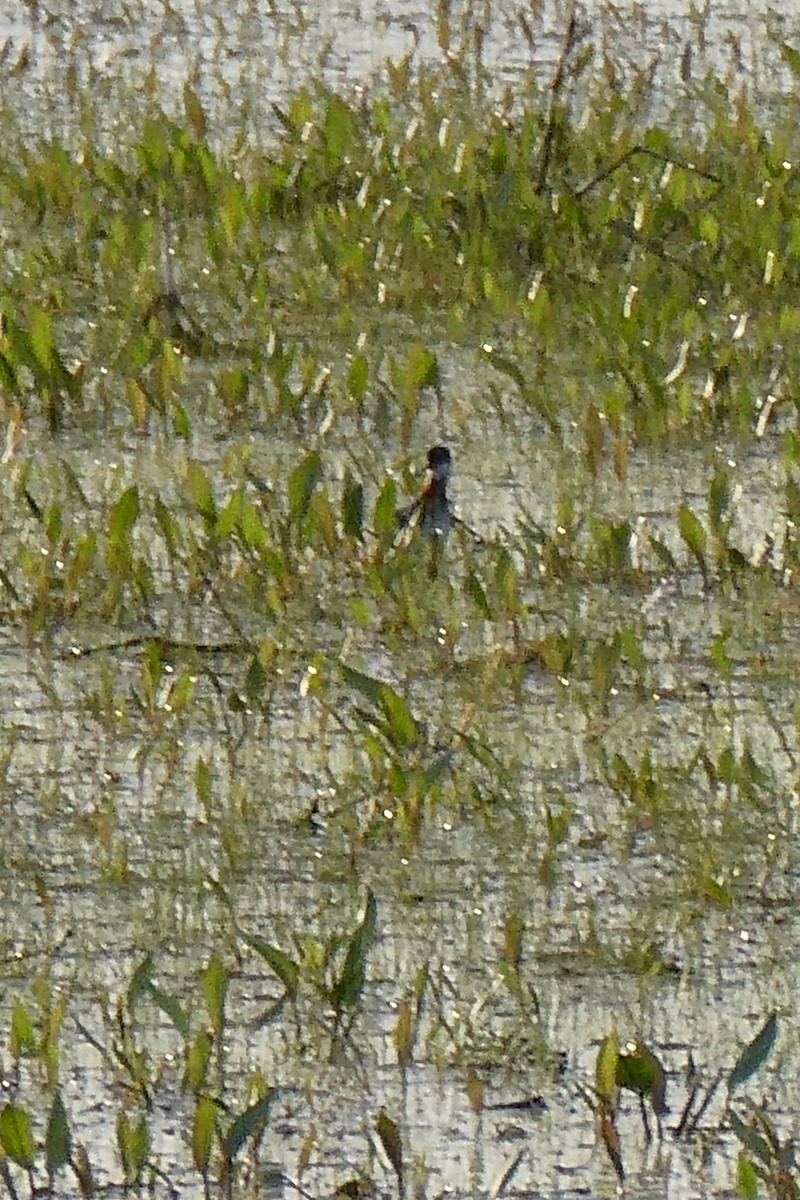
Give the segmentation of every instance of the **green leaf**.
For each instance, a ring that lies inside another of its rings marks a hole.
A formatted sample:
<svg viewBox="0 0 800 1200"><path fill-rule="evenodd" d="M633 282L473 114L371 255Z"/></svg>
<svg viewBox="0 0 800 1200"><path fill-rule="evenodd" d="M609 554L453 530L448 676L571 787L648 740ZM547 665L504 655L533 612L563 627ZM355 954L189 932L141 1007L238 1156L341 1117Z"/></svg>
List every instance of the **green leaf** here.
<svg viewBox="0 0 800 1200"><path fill-rule="evenodd" d="M728 511L730 505L732 492L730 472L720 469L715 472L710 486L708 500L710 526L716 536L721 537L724 532L723 520Z"/></svg>
<svg viewBox="0 0 800 1200"><path fill-rule="evenodd" d="M363 532L364 504L364 492L363 485L357 480L352 477L348 471L345 478L342 499L342 519L344 531L347 536L361 539Z"/></svg>
<svg viewBox="0 0 800 1200"><path fill-rule="evenodd" d="M388 720L388 730L392 744L398 749L414 746L419 739L419 735L416 723L405 699L386 684L381 684L380 705Z"/></svg>
<svg viewBox="0 0 800 1200"><path fill-rule="evenodd" d="M209 525L216 521L216 507L213 497L213 493L210 481L200 465L193 460L189 460L187 467L187 480L192 498L198 512Z"/></svg>
<svg viewBox="0 0 800 1200"><path fill-rule="evenodd" d="M36 1149L31 1130L30 1118L26 1110L15 1104L10 1103L5 1106L0 1114L0 1144L8 1157L18 1166L28 1169L33 1166Z"/></svg>
<svg viewBox="0 0 800 1200"><path fill-rule="evenodd" d="M135 1186L140 1180L148 1159L150 1147L150 1139L145 1116L131 1117L124 1111L119 1112L116 1124L117 1142L126 1183Z"/></svg>
<svg viewBox="0 0 800 1200"><path fill-rule="evenodd" d="M212 1027L218 1036L221 1032L224 1022L224 1008L228 982L228 975L218 955L213 954L210 959L208 965L202 973L202 988L206 1007Z"/></svg>
<svg viewBox="0 0 800 1200"><path fill-rule="evenodd" d="M360 999L365 981L367 957L375 934L377 918L377 906L374 894L370 891L368 895L363 919L351 937L342 971L331 992L331 1003L338 1013L344 1009L354 1007Z"/></svg>
<svg viewBox="0 0 800 1200"><path fill-rule="evenodd" d="M440 375L438 361L435 354L420 343L413 343L407 352L403 376L407 392L416 394L421 388L428 386L436 386L440 380Z"/></svg>
<svg viewBox="0 0 800 1200"><path fill-rule="evenodd" d="M160 496L156 496L154 508L156 521L163 536L170 556L174 555L179 539L179 526L168 507L163 502Z"/></svg>
<svg viewBox="0 0 800 1200"><path fill-rule="evenodd" d="M757 1200L759 1192L758 1176L754 1167L745 1154L740 1152L737 1161L737 1168L736 1189L739 1196L744 1200Z"/></svg>
<svg viewBox="0 0 800 1200"><path fill-rule="evenodd" d="M232 1161L250 1138L254 1138L260 1135L265 1126L277 1089L270 1089L266 1094L247 1109L233 1122L223 1140L223 1150L227 1160Z"/></svg>
<svg viewBox="0 0 800 1200"><path fill-rule="evenodd" d="M741 1053L728 1078L728 1090L732 1091L741 1084L745 1082L755 1073L768 1057L774 1045L778 1030L777 1014L773 1012L768 1018L761 1029Z"/></svg>
<svg viewBox="0 0 800 1200"><path fill-rule="evenodd" d="M660 1116L667 1111L665 1100L666 1088L666 1076L660 1060L644 1043L637 1041L632 1051L619 1055L617 1062L616 1082L619 1087L625 1088L650 1099L654 1113Z"/></svg>
<svg viewBox="0 0 800 1200"><path fill-rule="evenodd" d="M327 102L323 128L323 133L326 147L331 160L338 163L355 135L355 122L350 109L344 101L337 96L331 95Z"/></svg>
<svg viewBox="0 0 800 1200"><path fill-rule="evenodd" d="M381 1109L378 1115L375 1128L389 1160L397 1176L400 1196L404 1196L405 1190L402 1145L399 1129L396 1123Z"/></svg>
<svg viewBox="0 0 800 1200"><path fill-rule="evenodd" d="M259 513L251 501L245 498L242 504L239 522L239 531L246 547L255 553L262 553L269 545L269 539Z"/></svg>
<svg viewBox="0 0 800 1200"><path fill-rule="evenodd" d="M341 670L345 683L354 688L371 701L374 705L379 706L381 701L381 690L385 686L382 682L352 668L345 664L341 664Z"/></svg>
<svg viewBox="0 0 800 1200"><path fill-rule="evenodd" d="M387 723L384 732L392 744L399 749L415 745L420 738L416 723L406 701L387 684L366 675L342 663L341 670L345 682L356 689L382 711Z"/></svg>
<svg viewBox="0 0 800 1200"><path fill-rule="evenodd" d="M127 542L131 531L140 514L140 508L139 495L137 486L133 485L122 494L112 507L109 519L109 536L112 542L121 543Z"/></svg>
<svg viewBox="0 0 800 1200"><path fill-rule="evenodd" d="M10 1052L13 1058L17 1059L25 1052L31 1053L36 1051L38 1044L37 1034L32 1021L26 1009L20 1001L15 1001L12 1007L9 1043Z"/></svg>
<svg viewBox="0 0 800 1200"><path fill-rule="evenodd" d="M489 350L486 352L489 363L496 370L514 382L523 400L542 416L552 432L561 440L561 430L548 401L539 390L531 391L520 367L513 360Z"/></svg>
<svg viewBox="0 0 800 1200"><path fill-rule="evenodd" d="M773 1166L774 1154L768 1141L750 1124L742 1120L732 1109L728 1111L728 1121L732 1129L748 1152L761 1160L767 1168Z"/></svg>
<svg viewBox="0 0 800 1200"><path fill-rule="evenodd" d="M201 756L197 759L195 770L195 789L198 800L206 811L209 809L212 797L212 775L211 770L205 758Z"/></svg>
<svg viewBox="0 0 800 1200"><path fill-rule="evenodd" d="M283 952L263 939L255 935L242 934L243 940L268 964L280 981L292 999L296 997L299 985L300 971L298 964Z"/></svg>
<svg viewBox="0 0 800 1200"><path fill-rule="evenodd" d="M268 677L259 653L255 653L252 657L248 665L244 683L244 691L247 701L251 704L259 701L263 696Z"/></svg>
<svg viewBox="0 0 800 1200"><path fill-rule="evenodd" d="M307 516L314 492L322 477L322 462L318 452L311 452L294 470L290 476L288 485L289 511L291 520L296 523L302 522Z"/></svg>
<svg viewBox="0 0 800 1200"><path fill-rule="evenodd" d="M702 524L697 516L685 505L681 505L678 514L678 525L680 534L691 553L699 562L703 563L706 547L706 534Z"/></svg>
<svg viewBox="0 0 800 1200"><path fill-rule="evenodd" d="M347 379L348 390L352 399L358 404L364 400L368 378L368 366L366 358L360 354L354 356L349 367Z"/></svg>
<svg viewBox="0 0 800 1200"><path fill-rule="evenodd" d="M138 999L149 991L154 964L152 955L148 954L135 970L128 989L127 1000L127 1006L130 1012L133 1012Z"/></svg>
<svg viewBox="0 0 800 1200"><path fill-rule="evenodd" d="M156 985L150 982L147 989L149 994L156 1005L169 1019L184 1039L189 1036L189 1019L186 1013L178 1001Z"/></svg>
<svg viewBox="0 0 800 1200"><path fill-rule="evenodd" d="M183 87L183 95L184 109L187 121L199 141L205 141L207 130L207 125L205 113L200 99L187 80Z"/></svg>
<svg viewBox="0 0 800 1200"><path fill-rule="evenodd" d="M800 52L788 43L783 41L780 45L780 50L781 56L789 68L796 81L800 81Z"/></svg>
<svg viewBox="0 0 800 1200"><path fill-rule="evenodd" d="M191 436L191 428L186 410L180 402L174 401L172 408L172 424L175 435L185 440L189 440Z"/></svg>
<svg viewBox="0 0 800 1200"><path fill-rule="evenodd" d="M595 1087L601 1099L612 1108L616 1107L617 1087L617 1074L619 1058L619 1041L617 1033L614 1031L604 1038L598 1051L595 1069Z"/></svg>
<svg viewBox="0 0 800 1200"><path fill-rule="evenodd" d="M397 503L397 490L395 480L388 476L376 500L373 518L373 523L376 535L381 539L386 538L391 538L395 535L397 528L397 519L396 515Z"/></svg>
<svg viewBox="0 0 800 1200"><path fill-rule="evenodd" d="M668 547L660 540L650 535L649 542L650 546L658 561L661 568L668 572L673 572L676 568L676 561L674 556Z"/></svg>
<svg viewBox="0 0 800 1200"><path fill-rule="evenodd" d="M47 312L38 308L33 311L28 334L30 347L37 364L45 375L49 375L52 370L54 362L54 342L51 318Z"/></svg>
<svg viewBox="0 0 800 1200"><path fill-rule="evenodd" d="M473 602L479 614L487 620L493 620L491 608L485 591L480 580L474 571L470 571L466 579L465 586L465 590L467 594Z"/></svg>
<svg viewBox="0 0 800 1200"><path fill-rule="evenodd" d="M243 491L240 486L232 494L217 516L214 528L214 534L221 541L230 536L239 521L243 503Z"/></svg>
<svg viewBox="0 0 800 1200"><path fill-rule="evenodd" d="M214 1042L212 1035L204 1029L199 1031L191 1045L187 1048L184 1078L184 1086L189 1088L196 1095L205 1087L208 1067Z"/></svg>
<svg viewBox="0 0 800 1200"><path fill-rule="evenodd" d="M207 1176L210 1160L211 1150L217 1126L217 1107L213 1100L203 1095L198 1101L195 1111L192 1129L192 1150L194 1162L197 1169L203 1176Z"/></svg>
<svg viewBox="0 0 800 1200"><path fill-rule="evenodd" d="M48 1120L47 1126L45 1146L47 1171L52 1172L60 1169L70 1161L71 1153L71 1140L67 1116L60 1091L56 1089Z"/></svg>

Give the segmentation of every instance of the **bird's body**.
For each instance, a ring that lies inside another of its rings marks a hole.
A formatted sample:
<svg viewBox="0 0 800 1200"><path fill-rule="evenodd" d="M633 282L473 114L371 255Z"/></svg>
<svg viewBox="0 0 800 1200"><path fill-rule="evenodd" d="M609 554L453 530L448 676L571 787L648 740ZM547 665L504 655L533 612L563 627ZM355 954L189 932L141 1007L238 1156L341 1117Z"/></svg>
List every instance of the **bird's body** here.
<svg viewBox="0 0 800 1200"><path fill-rule="evenodd" d="M447 492L447 486L452 470L452 458L449 448L438 445L429 449L427 459L430 479L425 489L411 504L396 511L398 522L403 529L414 521L423 533L431 537L446 538L450 532L456 520L452 512Z"/></svg>

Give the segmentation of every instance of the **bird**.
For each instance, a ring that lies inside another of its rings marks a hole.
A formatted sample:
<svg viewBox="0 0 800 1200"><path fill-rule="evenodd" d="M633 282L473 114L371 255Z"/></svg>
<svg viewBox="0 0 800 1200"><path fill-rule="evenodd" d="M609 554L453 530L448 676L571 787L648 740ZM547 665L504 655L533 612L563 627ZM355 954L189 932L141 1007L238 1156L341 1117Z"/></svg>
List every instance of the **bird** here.
<svg viewBox="0 0 800 1200"><path fill-rule="evenodd" d="M452 457L450 449L443 445L435 445L427 451L427 464L430 478L426 487L412 503L396 511L396 518L401 530L411 526L418 527L425 535L445 539L457 521L452 511L447 493L447 485L452 472Z"/></svg>

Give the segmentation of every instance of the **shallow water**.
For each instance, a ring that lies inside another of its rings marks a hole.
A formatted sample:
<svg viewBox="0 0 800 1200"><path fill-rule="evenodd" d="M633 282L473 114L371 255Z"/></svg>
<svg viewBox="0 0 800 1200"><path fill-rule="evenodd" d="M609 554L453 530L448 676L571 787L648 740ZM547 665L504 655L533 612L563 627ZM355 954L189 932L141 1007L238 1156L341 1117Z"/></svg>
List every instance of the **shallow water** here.
<svg viewBox="0 0 800 1200"><path fill-rule="evenodd" d="M743 1090L767 1106L784 1136L794 1128L796 1063L797 721L798 604L792 580L784 580L786 466L774 426L754 450L725 445L634 454L623 483L606 468L593 480L567 430L564 447L507 391L489 405L487 370L475 351L439 346L445 406L431 403L416 422L410 457L421 465L427 445L446 439L455 453L454 502L486 545L451 539L438 580L398 576L418 610L417 631L395 619L389 599L360 617L353 606L370 548L345 561L307 559L308 590L282 625L239 586L235 560L224 563L217 592L174 584L161 546L142 547L160 584L151 626L122 612L105 624L79 608L43 633L7 619L0 635L3 747L0 816L4 1023L13 999L30 1005L35 977L69 998L58 1071L75 1141L85 1143L99 1184L120 1183L115 1126L120 1107L136 1108L119 1065L111 1067L83 1031L107 1048L114 1038L114 1007L146 953L154 955L156 981L190 1012L193 1034L207 1023L197 974L215 951L230 971L222 1091L239 1112L254 1069L280 1090L252 1186L286 1191L313 1132L303 1187L321 1197L364 1170L386 1194L396 1183L375 1142L374 1119L382 1106L402 1128L409 1196L487 1195L520 1149L524 1153L505 1193L554 1200L614 1192L615 1178L577 1085L591 1086L599 1041L616 1025L623 1040L640 1036L662 1057L668 1076L669 1128L682 1110L689 1051L707 1079L731 1065L774 1007L782 1013L776 1058ZM442 53L431 18L385 5L343 4L331 11L231 5L223 26L213 11L59 10L51 23L0 12L0 28L35 50L14 98L51 97L29 120L44 129L70 124L57 90L60 39L94 85L152 63L168 99L194 62L216 119L245 104L265 114L305 72L355 87L418 41L421 59ZM71 432L55 445L31 424L26 448L37 447L35 486L60 493L67 463L93 512L133 482L181 506L190 455L226 495L242 450L281 498L287 472L308 449L298 428L238 428L213 417L200 367L188 386L199 399L190 444L105 427L100 435ZM395 829L401 807L387 789L370 792L369 740L354 711L365 702L336 677L338 658L397 687L426 726L418 754L424 767L450 752L457 782L423 820L417 842ZM631 1193L680 1200L733 1194L737 1142L727 1133L683 1145L670 1136L646 1146L635 1101L629 1097L619 1126ZM183 1044L163 1013L145 997L136 1008L138 1035L154 1063L152 1154L184 1197L204 1194L186 1141L193 1101L181 1089ZM563 579L538 571L524 522L554 531L566 496L580 514L632 523L637 571ZM331 1016L314 971L314 954L354 930L368 887L378 899L378 927L363 1002L344 1052L329 1062ZM705 520L709 482L718 464L728 464L736 487L733 543L756 565L773 539L773 563L706 589L677 531L676 509L686 502ZM341 423L324 441L326 476L333 486L355 462L366 484L368 513L385 476L410 458L393 436ZM524 580L521 663L511 622L484 622L463 592L467 568L488 569L498 545L506 545ZM760 18L716 9L706 23L708 61L755 78L771 61ZM519 85L531 63L512 6L496 6L485 23L484 61L498 87ZM306 963L296 1008L259 1027L281 987L236 931L259 935ZM662 49L662 78L672 79L693 23L665 6L645 25L645 45ZM607 691L593 679L592 654L621 629L631 630L644 655L641 672L626 664ZM273 637L277 648L267 704L235 707L255 644ZM142 711L144 645L155 633L173 639L174 675L161 679L152 712ZM399 1072L393 1033L423 967L429 972L410 1069ZM525 919L521 972L529 1002L519 1002L501 979L504 922L516 913ZM467 1069L480 1074L487 1106L541 1095L547 1108L529 1113L469 1106ZM550 633L573 639L575 663L565 672L544 669L538 649ZM738 761L748 750L763 771L749 795L719 767L726 750ZM37 1068L26 1068L18 1090L4 1062L7 1094L48 1105ZM541 67L556 59L564 15L554 8L536 56ZM649 753L656 781L626 796L617 755L636 773ZM0 535L10 558L19 539L36 552L41 532L14 519ZM186 710L170 711L173 681L186 669L197 678ZM652 535L669 547L681 568L661 578L648 545ZM470 757L464 736L473 733L498 756L496 771ZM546 811L566 814L563 841L548 846ZM17 514L13 467L2 480L8 511ZM199 759L211 769L208 797L196 785ZM716 1132L723 1096L717 1096L705 1124ZM711 650L726 633L727 673Z"/></svg>
<svg viewBox="0 0 800 1200"><path fill-rule="evenodd" d="M267 1143L271 1167L294 1178L300 1146L313 1124L318 1144L302 1185L318 1196L371 1162L372 1120L382 1105L401 1123L414 1192L484 1193L522 1148L511 1194L567 1198L611 1187L610 1170L575 1082L590 1083L599 1040L616 1024L623 1037L642 1036L661 1055L670 1076L668 1125L676 1120L687 1094L681 1080L689 1051L708 1074L727 1066L775 1006L794 1024L796 927L788 902L798 885L795 694L789 684L798 624L793 593L755 576L736 593L706 592L698 575L621 589L542 578L527 620L538 636L565 626L597 640L622 625L636 627L646 658L646 689L624 685L598 705L585 678L562 683L533 662L515 689L503 681L503 651L472 613L453 645L437 646L436 604L453 605L446 585L463 571L456 539L447 550L449 576L432 591L429 633L386 646L378 627L341 629L319 620L297 631L266 715L224 713L227 690L241 687L244 657L226 652L212 656L215 688L198 660L198 690L186 716L138 717L127 690L140 684L140 650L73 655L74 627L44 643L7 628L2 655L5 741L2 886L12 918L6 921L6 990L9 997L41 970L71 997L62 1045L62 1081L76 1139L86 1140L98 1178L114 1180L114 1103L109 1073L72 1021L108 1041L97 998L117 996L146 949L154 954L158 983L202 1017L195 972L215 948L233 968L230 915L206 887L207 877L223 883L242 927L288 950L305 929L320 938L353 925L368 884L378 897L379 927L364 1004L343 1062L326 1066L325 1006L304 995L305 1051L287 1020L257 1030L258 1016L280 992L268 970L246 951L229 989L225 1076L232 1089L257 1064L281 1092ZM478 804L450 799L424 825L416 848L372 835L353 842L346 789L361 752L301 686L312 650L344 644L352 664L405 687L435 742L477 704L481 731L509 773L501 795ZM463 433L454 492L462 512L491 538L492 520L513 537L515 497L525 495L547 525L563 474L556 454L481 456ZM624 1160L640 1196L722 1196L731 1185L734 1146L724 1137L699 1165L693 1145L645 1144L633 1100L621 1124ZM772 778L754 801L695 768L636 818L607 781L614 753L635 766L644 750L679 774L693 754L746 746ZM708 455L683 453L633 463L626 485L592 490L593 510L641 518L666 537L681 498L706 493ZM159 1161L187 1196L197 1194L183 1140L189 1101L180 1095L180 1040L156 1009L142 1002L138 1014L147 1050L165 1063L150 1124ZM766 533L780 536L774 448L767 443L736 466L745 504L737 544L755 558ZM91 498L122 476L147 481L152 448L138 443L107 451L62 445ZM392 1045L396 1007L427 963L443 1010L427 998L412 1068L401 1078ZM498 976L503 922L513 912L526 919L522 975L541 1005L540 1023L513 1001ZM225 625L209 599L193 605L172 597L166 610L186 639L218 636ZM543 1095L544 1113L471 1112L465 1089L465 1064L478 1068L490 1104ZM548 888L541 879L544 805L573 810ZM780 1071L764 1077L776 1121L792 1113L790 1037L780 1039ZM729 912L710 906L699 883L704 853L711 853L732 892ZM90 716L86 700L110 679L123 715L104 722ZM709 640L727 624L733 669L726 681L710 668ZM213 771L210 809L196 795L194 771L201 755ZM638 966L649 944L674 971L652 975ZM34 885L40 876L53 910L46 918ZM93 645L112 643L119 630L95 628ZM392 1186L385 1168L372 1166L382 1190Z"/></svg>

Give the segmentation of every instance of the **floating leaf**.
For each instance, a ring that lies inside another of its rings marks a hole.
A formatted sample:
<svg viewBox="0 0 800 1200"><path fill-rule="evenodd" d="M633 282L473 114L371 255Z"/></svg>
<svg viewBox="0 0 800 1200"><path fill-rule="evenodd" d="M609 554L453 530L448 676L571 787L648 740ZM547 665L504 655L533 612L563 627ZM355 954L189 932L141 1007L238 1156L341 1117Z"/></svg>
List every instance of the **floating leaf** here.
<svg viewBox="0 0 800 1200"><path fill-rule="evenodd" d="M211 770L206 759L201 756L197 759L195 770L195 789L198 800L204 809L208 812L212 798L212 777Z"/></svg>
<svg viewBox="0 0 800 1200"><path fill-rule="evenodd" d="M244 496L243 487L236 488L217 516L214 527L214 536L221 541L230 536L239 521L243 506Z"/></svg>
<svg viewBox="0 0 800 1200"><path fill-rule="evenodd" d="M624 1184L625 1174L621 1155L620 1138L611 1112L606 1110L601 1114L600 1129L602 1138L620 1184Z"/></svg>
<svg viewBox="0 0 800 1200"><path fill-rule="evenodd" d="M650 535L649 542L650 546L658 561L661 568L666 571L671 572L675 571L677 564L674 556L668 547L660 540Z"/></svg>
<svg viewBox="0 0 800 1200"><path fill-rule="evenodd" d="M774 1011L768 1018L761 1029L741 1053L728 1078L728 1087L730 1092L741 1084L747 1081L759 1068L770 1054L776 1040L778 1028L777 1015Z"/></svg>
<svg viewBox="0 0 800 1200"><path fill-rule="evenodd" d="M93 1200L96 1195L96 1189L89 1159L85 1147L81 1144L77 1145L72 1162L72 1166L76 1176L83 1200Z"/></svg>
<svg viewBox="0 0 800 1200"><path fill-rule="evenodd" d="M407 352L404 370L404 381L409 391L417 392L422 388L428 386L436 386L439 382L439 367L436 355L420 343L413 343Z"/></svg>
<svg viewBox="0 0 800 1200"><path fill-rule="evenodd" d="M255 653L249 662L244 683L244 693L248 703L253 704L262 699L268 678L259 653Z"/></svg>
<svg viewBox="0 0 800 1200"><path fill-rule="evenodd" d="M472 1112L479 1115L482 1111L484 1106L484 1094L485 1090L483 1082L474 1066L470 1065L467 1067L466 1080L466 1088L467 1096Z"/></svg>
<svg viewBox="0 0 800 1200"><path fill-rule="evenodd" d="M376 500L373 518L374 529L379 539L391 538L395 535L397 528L397 490L395 480L388 476Z"/></svg>
<svg viewBox="0 0 800 1200"><path fill-rule="evenodd" d="M794 47L787 42L781 42L779 47L781 56L789 68L796 81L800 79L800 52Z"/></svg>
<svg viewBox="0 0 800 1200"><path fill-rule="evenodd" d="M156 520L167 547L170 557L174 556L179 540L179 526L171 512L161 499L160 496L156 496L154 506Z"/></svg>

